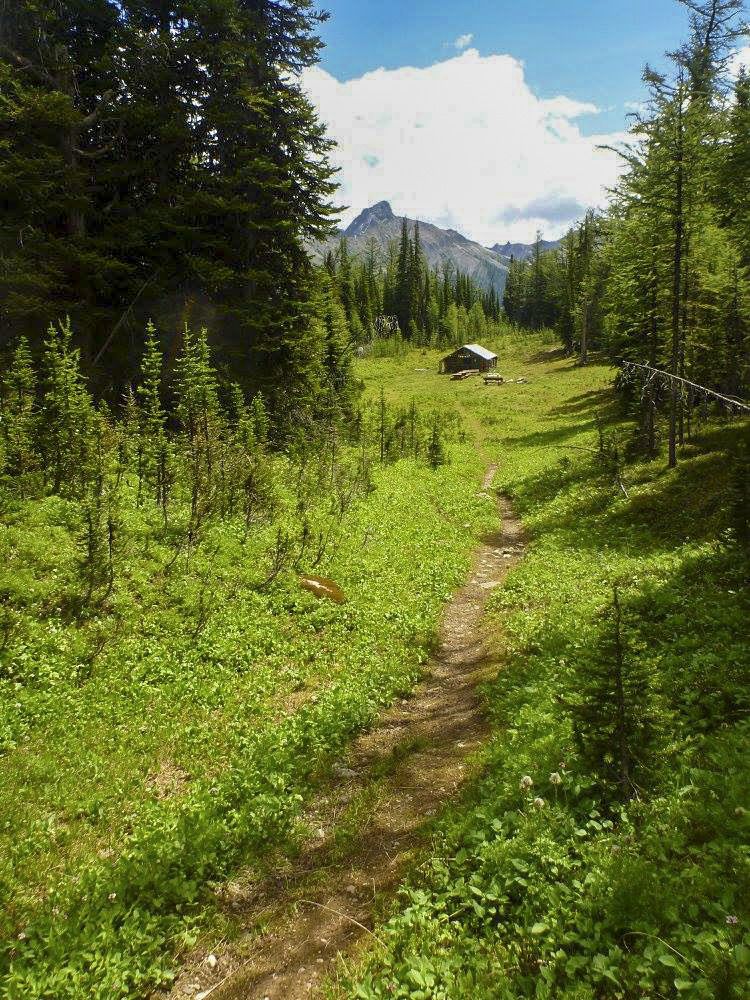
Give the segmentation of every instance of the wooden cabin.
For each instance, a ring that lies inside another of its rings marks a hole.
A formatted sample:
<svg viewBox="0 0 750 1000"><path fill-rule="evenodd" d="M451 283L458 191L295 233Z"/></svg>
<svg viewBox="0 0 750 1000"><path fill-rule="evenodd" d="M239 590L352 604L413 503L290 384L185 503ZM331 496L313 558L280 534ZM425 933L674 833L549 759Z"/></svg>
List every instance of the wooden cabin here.
<svg viewBox="0 0 750 1000"><path fill-rule="evenodd" d="M440 366L441 373L456 374L461 372L476 371L483 373L494 370L497 366L497 355L477 344L468 344L461 347L443 359Z"/></svg>

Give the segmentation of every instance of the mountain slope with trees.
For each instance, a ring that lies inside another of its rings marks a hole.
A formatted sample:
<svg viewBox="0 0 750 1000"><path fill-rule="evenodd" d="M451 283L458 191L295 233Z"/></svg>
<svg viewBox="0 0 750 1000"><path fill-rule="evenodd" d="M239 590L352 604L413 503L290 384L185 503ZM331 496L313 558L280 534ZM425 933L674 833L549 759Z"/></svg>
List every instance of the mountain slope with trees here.
<svg viewBox="0 0 750 1000"><path fill-rule="evenodd" d="M421 224L401 219L399 239L390 241L382 249L376 239L369 239L363 257L352 257L350 239L342 238L335 249L326 251L322 266L330 277L333 289L342 307L353 342L361 347L392 352L405 343L424 346L454 347L469 340L482 340L499 332L502 315L500 297L493 287L486 289L468 274L456 269L449 261L439 267L432 267L423 242Z"/></svg>
<svg viewBox="0 0 750 1000"><path fill-rule="evenodd" d="M363 260L374 251L382 262L387 258L390 244L400 239L404 221L410 230L419 225L422 249L430 269L443 270L447 268L465 275L486 291L494 291L502 297L508 266L508 259L450 229L444 229L429 223L395 215L389 203L384 200L366 209L343 231L322 242L311 245L311 252L315 260L322 260L328 252L334 250L342 238L347 240L350 257Z"/></svg>

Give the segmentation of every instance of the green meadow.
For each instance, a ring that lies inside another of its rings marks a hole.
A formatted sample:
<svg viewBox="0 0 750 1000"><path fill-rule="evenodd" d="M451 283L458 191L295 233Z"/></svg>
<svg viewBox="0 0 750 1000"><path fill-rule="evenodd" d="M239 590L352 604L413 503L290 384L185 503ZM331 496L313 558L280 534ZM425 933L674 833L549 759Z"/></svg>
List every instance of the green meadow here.
<svg viewBox="0 0 750 1000"><path fill-rule="evenodd" d="M661 458L650 462L627 459L632 430L611 390L611 368L595 363L582 368L541 343L500 347L501 374L528 382L485 388L478 380L440 381L415 371L415 356L365 367L374 385L385 378L395 396L434 393L460 409L486 460L498 462L497 488L511 496L529 534L528 555L492 599L486 623L505 665L485 693L494 733L485 753L483 776L442 819L422 862L376 930L385 947L373 946L356 975L343 975L330 991L337 997L455 1000L567 997L581 999L629 997L744 998L750 981L748 679L750 669L748 563L734 538L732 514L737 486L732 458L747 431L746 423L709 421L695 429L674 471ZM621 720L627 740L629 785L622 789L616 737ZM622 659L623 717L618 719L614 672L618 645Z"/></svg>

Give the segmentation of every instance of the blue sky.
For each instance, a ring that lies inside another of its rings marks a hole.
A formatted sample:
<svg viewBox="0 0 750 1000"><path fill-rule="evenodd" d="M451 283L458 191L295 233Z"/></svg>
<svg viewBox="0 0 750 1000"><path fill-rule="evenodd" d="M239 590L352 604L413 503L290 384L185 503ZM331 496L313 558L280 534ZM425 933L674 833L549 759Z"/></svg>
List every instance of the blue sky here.
<svg viewBox="0 0 750 1000"><path fill-rule="evenodd" d="M595 128L618 129L624 122L625 102L637 100L641 94L640 76L645 62L659 63L667 49L675 47L687 30L685 10L674 0L475 0L469 4L437 0L323 0L322 5L332 16L322 33L326 46L321 64L339 80L347 80L382 66L391 69L406 66L426 67L446 57L450 43L464 34L473 34L472 44L482 55L507 53L525 62L529 85L541 98L561 94L608 109ZM593 122L585 122L584 129L593 130Z"/></svg>
<svg viewBox="0 0 750 1000"><path fill-rule="evenodd" d="M666 50L677 48L687 35L687 11L674 0L475 0L470 4L433 0L320 0L332 14L322 33L326 45L320 66L305 72L302 83L338 146L332 158L339 169L341 222L345 226L362 208L386 198L397 213L453 228L486 245L518 240L531 241L538 230L550 239L562 235L589 207L603 207L623 165L620 157L605 148L625 141L628 111L645 97L640 75L646 62L662 67Z"/></svg>

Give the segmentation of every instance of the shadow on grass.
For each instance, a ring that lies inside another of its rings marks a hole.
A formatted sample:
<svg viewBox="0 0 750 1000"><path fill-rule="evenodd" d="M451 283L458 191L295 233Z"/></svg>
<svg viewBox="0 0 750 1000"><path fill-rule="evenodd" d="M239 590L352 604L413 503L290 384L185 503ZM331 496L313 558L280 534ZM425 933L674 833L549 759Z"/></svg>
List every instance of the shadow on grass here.
<svg viewBox="0 0 750 1000"><path fill-rule="evenodd" d="M542 535L546 532L569 532L571 547L601 549L604 544L614 549L647 552L676 550L688 541L703 542L716 540L728 526L729 516L730 467L727 457L735 430L725 427L713 430L683 450L677 469L667 470L664 457L624 470L624 480L630 496L626 499L593 452L589 461L570 463L563 458L543 471L515 484L520 509L533 514L533 534ZM545 514L545 508L560 497L564 505L557 502L554 510ZM590 531L581 532L581 522L590 521ZM608 477L612 486L605 489Z"/></svg>
<svg viewBox="0 0 750 1000"><path fill-rule="evenodd" d="M528 363L533 364L538 364L540 363L547 364L554 361L570 359L573 366L574 360L568 353L565 347L560 346L556 347L543 348L528 358Z"/></svg>
<svg viewBox="0 0 750 1000"><path fill-rule="evenodd" d="M611 387L607 386L603 388L589 391L570 398L566 403L553 408L550 412L553 416L570 415L582 413L597 412L604 410L609 411L618 407ZM606 411L604 416L609 415Z"/></svg>

